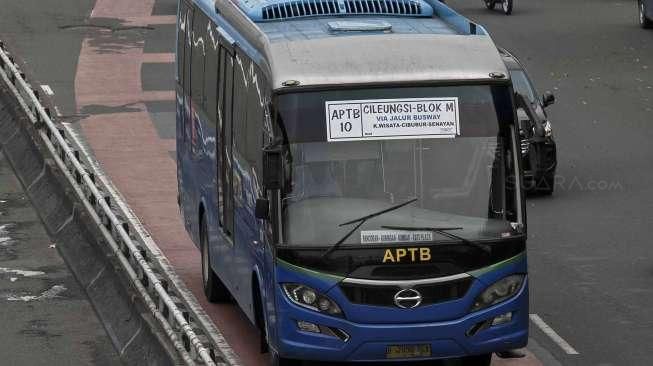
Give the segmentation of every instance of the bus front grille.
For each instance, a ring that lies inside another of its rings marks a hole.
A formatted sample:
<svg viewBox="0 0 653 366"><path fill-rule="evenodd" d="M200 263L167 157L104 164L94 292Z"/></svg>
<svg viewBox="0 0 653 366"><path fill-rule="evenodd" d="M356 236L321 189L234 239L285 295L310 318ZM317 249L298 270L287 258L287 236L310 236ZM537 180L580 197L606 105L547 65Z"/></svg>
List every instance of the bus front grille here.
<svg viewBox="0 0 653 366"><path fill-rule="evenodd" d="M341 283L340 288L351 303L365 305L395 307L394 297L402 288L398 286L390 285L366 285L350 283ZM446 282L420 285L414 286L413 289L419 291L423 299L420 306L435 304L459 299L465 296L473 281L472 277L459 279Z"/></svg>

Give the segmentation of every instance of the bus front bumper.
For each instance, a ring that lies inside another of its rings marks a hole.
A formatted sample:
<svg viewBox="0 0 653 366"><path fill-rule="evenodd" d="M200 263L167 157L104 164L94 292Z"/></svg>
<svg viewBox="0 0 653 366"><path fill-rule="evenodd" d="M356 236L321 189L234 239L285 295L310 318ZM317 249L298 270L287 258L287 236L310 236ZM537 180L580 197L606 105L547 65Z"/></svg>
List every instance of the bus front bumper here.
<svg viewBox="0 0 653 366"><path fill-rule="evenodd" d="M283 294L279 293L278 302L283 313L280 317L283 321L278 324L278 336L276 347L281 356L293 359L324 361L373 362L384 361L408 361L406 358L388 359L387 352L389 346L421 345L430 345L431 357L410 358L416 360L454 358L502 351L526 346L528 338L528 286L526 282L516 296L506 301L483 310L472 313L458 319L441 322L401 324L366 324L354 323L344 319L326 316L291 303ZM318 326L344 332L348 337L342 340L342 332L340 338L330 335L299 330L298 321L309 322ZM495 318L511 312L511 321L498 325L490 325ZM486 325L479 330L479 325Z"/></svg>

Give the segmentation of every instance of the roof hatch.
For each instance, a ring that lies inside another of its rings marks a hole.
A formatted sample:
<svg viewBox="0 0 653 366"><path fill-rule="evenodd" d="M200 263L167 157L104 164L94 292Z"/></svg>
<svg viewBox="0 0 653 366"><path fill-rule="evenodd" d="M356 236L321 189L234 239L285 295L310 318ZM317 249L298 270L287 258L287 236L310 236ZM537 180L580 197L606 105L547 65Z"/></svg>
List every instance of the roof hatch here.
<svg viewBox="0 0 653 366"><path fill-rule="evenodd" d="M376 15L422 17L433 17L433 8L423 0L242 0L237 2L243 11L254 21L270 21L305 17L328 16L361 15Z"/></svg>

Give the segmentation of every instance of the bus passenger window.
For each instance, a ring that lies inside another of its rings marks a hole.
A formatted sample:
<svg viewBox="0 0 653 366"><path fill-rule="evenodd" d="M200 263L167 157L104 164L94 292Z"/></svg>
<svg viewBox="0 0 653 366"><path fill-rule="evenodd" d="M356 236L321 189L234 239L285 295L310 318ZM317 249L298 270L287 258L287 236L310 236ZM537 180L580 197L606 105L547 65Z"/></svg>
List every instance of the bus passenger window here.
<svg viewBox="0 0 653 366"><path fill-rule="evenodd" d="M182 1L178 9L177 43L177 53L176 64L177 68L176 75L176 81L179 85L183 85L184 61L185 39L188 20L188 5Z"/></svg>
<svg viewBox="0 0 653 366"><path fill-rule="evenodd" d="M223 111L223 121L221 138L222 144L222 154L220 171L222 175L222 196L224 204L223 215L224 231L230 236L233 232L234 223L233 218L233 198L232 183L233 179L232 158L232 124L233 92L234 60L232 55L222 48L221 57L221 63L224 67L223 97L221 100Z"/></svg>
<svg viewBox="0 0 653 366"><path fill-rule="evenodd" d="M252 168L260 170L262 161L262 147L263 127L265 115L264 110L264 79L259 72L257 67L255 67L256 79L257 86L252 79L250 88L248 90L247 122L246 143L245 158Z"/></svg>
<svg viewBox="0 0 653 366"><path fill-rule="evenodd" d="M238 205L245 199L243 189L243 180L241 175L247 170L246 163L244 157L246 149L247 113L247 84L244 61L237 56L234 63L233 82L233 103L232 120L233 142L232 164L233 174L233 196L238 199L233 202Z"/></svg>
<svg viewBox="0 0 653 366"><path fill-rule="evenodd" d="M192 49L191 84L191 95L193 102L198 109L203 109L204 105L203 100L204 78L204 66L205 44L207 19L201 12L197 12L194 16L192 38Z"/></svg>
<svg viewBox="0 0 653 366"><path fill-rule="evenodd" d="M186 95L190 94L190 86L191 64L191 56L192 46L191 48L192 40L192 26L193 12L192 8L188 8L186 15L186 22L185 26L186 28L184 40L184 53L183 88Z"/></svg>
<svg viewBox="0 0 653 366"><path fill-rule="evenodd" d="M217 43L212 42L218 36L217 31L213 25L210 25L210 29L211 35L207 35L205 39L205 68L204 97L206 104L206 108L207 116L211 124L216 125L218 94L218 51L219 51Z"/></svg>
<svg viewBox="0 0 653 366"><path fill-rule="evenodd" d="M234 151L243 156L244 156L247 139L246 138L246 134L248 87L246 80L246 74L244 71L245 66L239 56L235 57L234 70L234 74L233 83L234 87L233 106L233 136Z"/></svg>

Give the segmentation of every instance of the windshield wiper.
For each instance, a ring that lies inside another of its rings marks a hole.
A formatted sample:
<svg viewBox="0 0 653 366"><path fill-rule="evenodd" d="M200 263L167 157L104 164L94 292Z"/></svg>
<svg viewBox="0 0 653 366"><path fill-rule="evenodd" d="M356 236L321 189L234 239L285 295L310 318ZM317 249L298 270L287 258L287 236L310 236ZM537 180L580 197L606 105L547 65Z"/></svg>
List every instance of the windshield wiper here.
<svg viewBox="0 0 653 366"><path fill-rule="evenodd" d="M385 225L381 228L393 230L414 231L431 231L458 241L466 245L474 247L485 252L489 252L489 249L485 246L481 244L474 242L455 234L448 232L455 230L462 230L462 227L419 227L397 226Z"/></svg>
<svg viewBox="0 0 653 366"><path fill-rule="evenodd" d="M342 223L338 226L340 227L348 225L355 223L359 223L346 234L337 242L327 249L322 256L322 260L326 257L340 246L344 242L369 219L373 218L398 209L405 206L417 201L418 197L405 202L371 214L352 220Z"/></svg>
<svg viewBox="0 0 653 366"><path fill-rule="evenodd" d="M365 221L371 218L379 216L388 212L390 212L400 208L417 201L418 199L419 198L415 198L405 202L374 213L364 216L360 218L348 221L341 224L338 226L344 226L361 221Z"/></svg>

